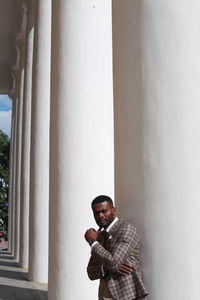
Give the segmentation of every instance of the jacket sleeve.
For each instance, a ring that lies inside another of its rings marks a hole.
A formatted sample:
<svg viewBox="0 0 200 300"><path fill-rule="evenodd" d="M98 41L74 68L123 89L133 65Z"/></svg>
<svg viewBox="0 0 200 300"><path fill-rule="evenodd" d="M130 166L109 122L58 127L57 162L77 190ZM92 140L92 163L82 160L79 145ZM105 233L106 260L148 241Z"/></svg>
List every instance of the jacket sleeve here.
<svg viewBox="0 0 200 300"><path fill-rule="evenodd" d="M105 267L112 272L116 272L122 265L122 264L126 262L129 255L133 252L135 248L139 247L140 243L140 239L136 229L133 224L127 223L120 229L120 230L117 236L116 242L115 242L111 251L110 252L105 249L101 244L97 243L93 246L92 252Z"/></svg>
<svg viewBox="0 0 200 300"><path fill-rule="evenodd" d="M100 279L101 275L101 269L102 265L95 257L95 255L91 255L87 268L87 273L89 278L92 280Z"/></svg>

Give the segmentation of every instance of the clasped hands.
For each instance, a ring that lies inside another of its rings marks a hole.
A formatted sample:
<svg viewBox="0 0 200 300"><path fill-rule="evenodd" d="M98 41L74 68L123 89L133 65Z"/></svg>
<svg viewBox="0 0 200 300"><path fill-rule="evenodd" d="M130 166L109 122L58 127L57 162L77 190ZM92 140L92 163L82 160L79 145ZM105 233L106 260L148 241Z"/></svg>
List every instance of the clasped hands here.
<svg viewBox="0 0 200 300"><path fill-rule="evenodd" d="M85 237L86 241L88 242L92 240L97 240L98 237L101 231L101 229L97 230L97 231L93 228L91 228L87 230L84 237ZM122 265L115 273L122 275L126 275L132 273L133 269L128 263L123 263Z"/></svg>
<svg viewBox="0 0 200 300"><path fill-rule="evenodd" d="M101 229L97 230L97 231L93 228L91 228L87 230L85 234L85 238L88 243L90 240L97 240L99 233L100 235Z"/></svg>

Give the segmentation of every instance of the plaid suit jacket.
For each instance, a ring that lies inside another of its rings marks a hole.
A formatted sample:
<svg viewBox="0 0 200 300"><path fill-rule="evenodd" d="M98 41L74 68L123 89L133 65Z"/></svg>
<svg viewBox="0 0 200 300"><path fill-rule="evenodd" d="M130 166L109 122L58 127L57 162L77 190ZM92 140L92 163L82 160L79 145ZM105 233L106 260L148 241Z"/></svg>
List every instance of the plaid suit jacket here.
<svg viewBox="0 0 200 300"><path fill-rule="evenodd" d="M142 277L141 265L140 256L140 249L141 245L139 236L136 229L133 224L129 223L124 220L118 220L113 226L109 232L109 236L107 239L106 243L103 248L102 234L100 233L98 240L99 243L96 243L92 248L91 257L89 261L87 269L88 275L91 280L100 279L101 277L101 269L102 265L108 270L106 274L105 279L107 286L114 300L131 300L144 297L148 294L143 282ZM126 262L133 267L133 273L125 275L120 275L115 272Z"/></svg>

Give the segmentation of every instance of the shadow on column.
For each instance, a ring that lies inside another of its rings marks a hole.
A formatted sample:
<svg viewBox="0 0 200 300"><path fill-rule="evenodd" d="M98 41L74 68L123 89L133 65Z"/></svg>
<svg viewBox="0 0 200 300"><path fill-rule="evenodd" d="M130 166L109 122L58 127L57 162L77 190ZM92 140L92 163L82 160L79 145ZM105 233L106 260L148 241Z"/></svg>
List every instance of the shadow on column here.
<svg viewBox="0 0 200 300"><path fill-rule="evenodd" d="M113 3L113 45L114 59L113 63L114 73L114 101L115 123L115 165L116 203L121 215L132 222L136 224L140 232L144 230L143 222L144 200L144 183L143 164L144 150L143 123L144 119L143 104L143 91L142 68L141 51L142 47L141 43L141 19L142 1L132 0L115 0Z"/></svg>
<svg viewBox="0 0 200 300"><path fill-rule="evenodd" d="M143 1L133 0L116 0L112 2L113 4L113 53L114 103L115 125L115 185L116 205L120 216L135 224L138 229L141 236L142 244L142 255L144 267L144 278L148 281L148 276L151 272L148 268L151 259L149 255L149 245L147 244L148 226L148 214L146 202L148 198L145 182L146 178L145 155L145 132L149 129L145 127L145 117L146 109L144 101L144 90L143 88L146 83L143 78L143 63L143 21L144 23Z"/></svg>

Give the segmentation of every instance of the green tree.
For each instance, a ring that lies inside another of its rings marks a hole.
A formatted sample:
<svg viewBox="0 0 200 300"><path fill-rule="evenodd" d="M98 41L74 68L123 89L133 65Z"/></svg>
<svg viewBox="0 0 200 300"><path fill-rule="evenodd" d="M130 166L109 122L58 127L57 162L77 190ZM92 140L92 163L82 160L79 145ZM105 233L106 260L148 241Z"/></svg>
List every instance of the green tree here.
<svg viewBox="0 0 200 300"><path fill-rule="evenodd" d="M7 238L8 228L8 203L9 183L9 161L10 145L10 141L8 137L4 132L0 130L0 230L3 234L3 236L1 237Z"/></svg>

